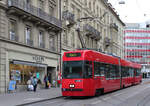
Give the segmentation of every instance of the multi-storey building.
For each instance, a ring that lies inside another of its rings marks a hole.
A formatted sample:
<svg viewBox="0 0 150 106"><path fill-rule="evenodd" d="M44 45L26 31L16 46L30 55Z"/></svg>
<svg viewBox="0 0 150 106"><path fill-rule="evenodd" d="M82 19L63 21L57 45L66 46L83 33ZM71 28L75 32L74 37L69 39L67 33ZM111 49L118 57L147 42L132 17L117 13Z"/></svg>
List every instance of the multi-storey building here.
<svg viewBox="0 0 150 106"><path fill-rule="evenodd" d="M0 93L5 92L7 92L8 87L10 79L11 80L16 80L17 82L17 89L24 88L25 90L26 86L27 80L30 79L31 74L36 74L40 81L43 83L43 79L45 74L49 74L49 79L51 80L55 80L56 78L55 77L57 73L57 68L59 63L60 51L60 32L62 28L61 25L60 15L61 15L59 11L60 7L60 3L59 0L0 0Z"/></svg>
<svg viewBox="0 0 150 106"><path fill-rule="evenodd" d="M82 48L76 31L76 23L79 18L86 17L98 17L96 18L90 18L79 23L81 34L85 43L88 48L100 49L105 52L115 54L123 58L124 57L123 46L123 36L124 24L119 17L111 5L107 0L0 0L0 92L7 92L8 86L10 80L17 80L17 89L25 88L28 79L30 78L31 74L36 74L39 79L43 82L44 75L47 74L50 76L49 80L56 80L56 76L59 70L58 70L60 62L61 52L72 50L78 48ZM62 28L62 23L63 25L63 31ZM60 21L62 17L62 22ZM59 33L62 31L62 34Z"/></svg>
<svg viewBox="0 0 150 106"><path fill-rule="evenodd" d="M111 4L106 1L108 0L62 0L62 16L63 26L64 30L62 34L62 51L73 50L77 48L81 48L81 46L76 30L77 25L76 24L78 23L80 27L82 38L83 38L87 48L100 49L104 52L114 54L124 58L123 38L124 32L124 23L122 22L117 14ZM76 21L80 18L87 18L83 20L81 21L83 22L78 22Z"/></svg>
<svg viewBox="0 0 150 106"><path fill-rule="evenodd" d="M136 63L142 64L142 67L143 65L142 71L145 78L145 74L147 76L150 71L149 72L150 68L150 29L148 28L140 28L140 25L138 24L130 23L130 24L128 23L126 27L125 34L125 58L131 61L138 62Z"/></svg>

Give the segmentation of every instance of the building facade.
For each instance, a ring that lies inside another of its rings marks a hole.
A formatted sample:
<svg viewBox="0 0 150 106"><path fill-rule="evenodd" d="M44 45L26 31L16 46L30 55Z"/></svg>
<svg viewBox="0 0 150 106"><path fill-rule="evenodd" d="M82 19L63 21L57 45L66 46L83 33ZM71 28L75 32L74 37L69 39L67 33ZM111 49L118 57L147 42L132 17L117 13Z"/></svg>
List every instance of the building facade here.
<svg viewBox="0 0 150 106"><path fill-rule="evenodd" d="M46 74L50 75L49 76L50 81L55 80L56 80L56 75L57 75L60 56L60 33L62 29L61 24L60 15L61 15L59 11L60 7L60 3L59 0L0 0L0 93L7 92L10 79L11 80L16 80L17 84L17 89L20 90L24 88L25 90L27 81L29 79L32 74L36 74L37 78L39 79L41 83L39 86L42 85L45 73Z"/></svg>
<svg viewBox="0 0 150 106"><path fill-rule="evenodd" d="M148 28L140 28L140 26L141 25L137 24L129 23L131 24L127 24L125 31L125 58L128 60L136 62L143 65L142 66L143 77L147 77L150 76L150 29Z"/></svg>
<svg viewBox="0 0 150 106"><path fill-rule="evenodd" d="M105 53L114 54L123 58L124 58L124 50L123 45L124 39L123 41L124 32L124 28L125 24L121 21L119 17L111 5L107 0L62 0L62 20L63 24L62 25L64 30L62 33L62 51L65 52L63 51L73 50L77 48L81 48L81 44L76 29L77 26L80 26L81 34L82 37L85 44L87 48L91 48L100 50ZM78 21L81 17L82 19L79 23ZM94 16L94 19L90 18ZM85 19L82 18L87 18Z"/></svg>

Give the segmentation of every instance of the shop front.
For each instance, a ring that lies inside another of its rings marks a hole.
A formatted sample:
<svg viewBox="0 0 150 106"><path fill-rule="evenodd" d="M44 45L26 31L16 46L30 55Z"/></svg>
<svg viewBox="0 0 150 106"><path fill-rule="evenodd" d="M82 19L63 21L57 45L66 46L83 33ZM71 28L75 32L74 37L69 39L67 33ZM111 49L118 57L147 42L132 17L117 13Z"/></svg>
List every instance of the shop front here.
<svg viewBox="0 0 150 106"><path fill-rule="evenodd" d="M27 81L31 78L32 75L36 75L36 76L38 80L38 84L40 86L38 86L39 88L42 87L44 75L46 74L47 65L45 64L34 63L30 62L20 61L13 60L12 62L11 60L9 65L10 71L10 80L14 80L16 81L17 89L20 90L25 90L27 85Z"/></svg>
<svg viewBox="0 0 150 106"><path fill-rule="evenodd" d="M56 55L41 55L26 53L22 53L10 51L9 53L8 51L8 71L9 69L8 76L8 80L9 78L7 87L8 89L10 81L16 81L16 90L18 91L22 91L27 90L27 81L30 79L32 75L36 75L36 76L38 80L38 89L44 88L44 77L45 75L49 75L50 83L52 83L56 78L56 74L58 62L58 56ZM52 56L54 57L51 57Z"/></svg>

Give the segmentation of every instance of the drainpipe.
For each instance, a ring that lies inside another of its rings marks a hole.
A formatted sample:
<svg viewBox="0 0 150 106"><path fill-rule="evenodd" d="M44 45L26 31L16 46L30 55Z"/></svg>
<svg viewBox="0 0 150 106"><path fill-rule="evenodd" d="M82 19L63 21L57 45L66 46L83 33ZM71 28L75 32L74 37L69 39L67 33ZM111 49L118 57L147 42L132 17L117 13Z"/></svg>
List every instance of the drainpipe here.
<svg viewBox="0 0 150 106"><path fill-rule="evenodd" d="M62 42L61 44L62 40L62 32L60 32L60 61L59 59L60 64L59 62L60 66L59 69L61 70L59 70L62 75L62 66L61 68L62 61L61 63L62 59L61 60L62 56L62 52L61 54L62 50ZM61 0L59 0L59 18L61 22L62 20L61 15L62 17L61 11L62 13L61 4Z"/></svg>

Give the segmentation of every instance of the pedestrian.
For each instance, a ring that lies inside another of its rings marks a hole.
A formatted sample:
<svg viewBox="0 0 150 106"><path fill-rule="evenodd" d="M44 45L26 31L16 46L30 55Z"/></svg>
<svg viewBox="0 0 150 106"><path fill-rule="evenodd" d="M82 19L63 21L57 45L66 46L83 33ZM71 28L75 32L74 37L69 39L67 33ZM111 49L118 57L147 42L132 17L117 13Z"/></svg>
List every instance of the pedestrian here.
<svg viewBox="0 0 150 106"><path fill-rule="evenodd" d="M53 87L55 87L55 85L56 81L54 79L53 81Z"/></svg>
<svg viewBox="0 0 150 106"><path fill-rule="evenodd" d="M31 81L33 86L33 91L36 92L37 84L38 80L37 80L36 76L34 76Z"/></svg>
<svg viewBox="0 0 150 106"><path fill-rule="evenodd" d="M31 80L30 78L27 82L27 91L33 91L33 86L31 82Z"/></svg>
<svg viewBox="0 0 150 106"><path fill-rule="evenodd" d="M47 75L45 75L44 80L45 85L45 89L48 89L48 79Z"/></svg>

